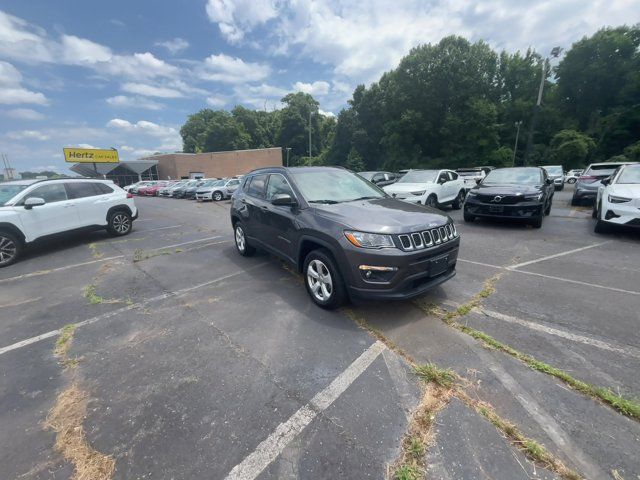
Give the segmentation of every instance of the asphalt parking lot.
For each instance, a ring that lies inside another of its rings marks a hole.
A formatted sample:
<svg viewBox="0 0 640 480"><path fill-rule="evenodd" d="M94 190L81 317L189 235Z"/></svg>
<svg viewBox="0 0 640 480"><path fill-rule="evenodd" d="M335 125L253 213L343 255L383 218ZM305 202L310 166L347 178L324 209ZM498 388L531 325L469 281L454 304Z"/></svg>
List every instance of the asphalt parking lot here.
<svg viewBox="0 0 640 480"><path fill-rule="evenodd" d="M456 321L589 384L605 387L627 398L640 398L640 234L624 231L604 236L594 234L590 208L570 207L571 186L556 194L552 212L540 230L501 222L462 223L461 211L449 211L462 237L456 277L416 301L399 303L360 303L332 313L313 306L297 274L266 253L243 259L234 251L227 202L201 204L184 200L138 198L140 216L130 236L114 239L100 232L46 245L31 252L20 263L0 271L0 478L70 478L74 468L55 447L56 433L45 422L60 393L74 386L89 399L81 424L88 446L116 460L114 478L354 478L384 478L397 457L413 411L422 399L421 386L409 363L434 363L463 376L468 397L490 404L496 412L585 478L640 478L640 423L512 357L443 322L443 313L466 305L491 283L491 291ZM484 478L559 478L557 474L535 464L486 419L454 397L434 418L436 436L427 454L427 477L435 479ZM61 328L76 325L64 355L54 355Z"/></svg>

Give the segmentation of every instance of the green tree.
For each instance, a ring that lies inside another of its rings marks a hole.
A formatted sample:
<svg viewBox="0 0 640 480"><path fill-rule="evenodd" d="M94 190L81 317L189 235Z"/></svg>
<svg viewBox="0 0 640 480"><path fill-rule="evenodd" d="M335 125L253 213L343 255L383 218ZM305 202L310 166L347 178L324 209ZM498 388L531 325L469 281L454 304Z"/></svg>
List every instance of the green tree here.
<svg viewBox="0 0 640 480"><path fill-rule="evenodd" d="M280 128L277 137L278 144L284 148L289 146L291 149L290 165L297 165L302 156L309 156L309 118L311 113L312 151L312 155L320 153L319 149L322 143L320 139L321 128L320 127L320 116L318 113L319 103L309 94L300 92L288 94L281 101L286 105L280 112Z"/></svg>
<svg viewBox="0 0 640 480"><path fill-rule="evenodd" d="M553 137L550 144L550 152L551 160L555 163L561 164L566 169L580 168L584 166L590 154L595 148L595 142L589 137L575 130L562 130Z"/></svg>
<svg viewBox="0 0 640 480"><path fill-rule="evenodd" d="M216 112L210 109L206 108L194 114L188 116L187 121L180 129L180 133L183 140L183 151L186 153L198 153L202 151L204 145L207 128L214 119Z"/></svg>
<svg viewBox="0 0 640 480"><path fill-rule="evenodd" d="M628 161L640 162L640 141L639 141L626 147L623 152L625 157L626 157L630 160Z"/></svg>
<svg viewBox="0 0 640 480"><path fill-rule="evenodd" d="M356 149L352 147L347 158L346 167L351 170L355 172L362 171L365 169L364 163L361 156Z"/></svg>
<svg viewBox="0 0 640 480"><path fill-rule="evenodd" d="M239 123L235 119L230 113L222 111L216 111L210 119L204 134L204 140L202 146L202 151L210 152L236 150L250 148L251 142L251 137L244 128L243 124Z"/></svg>

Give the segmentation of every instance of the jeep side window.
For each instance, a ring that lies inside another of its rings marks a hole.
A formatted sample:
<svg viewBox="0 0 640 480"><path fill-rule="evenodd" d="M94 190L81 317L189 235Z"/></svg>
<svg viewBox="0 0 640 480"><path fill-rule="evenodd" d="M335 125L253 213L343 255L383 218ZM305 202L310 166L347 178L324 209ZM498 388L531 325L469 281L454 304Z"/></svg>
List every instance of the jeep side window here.
<svg viewBox="0 0 640 480"><path fill-rule="evenodd" d="M262 174L258 175L254 175L251 179L248 187L247 194L259 198L264 198L265 185L267 177L267 174Z"/></svg>
<svg viewBox="0 0 640 480"><path fill-rule="evenodd" d="M276 195L285 194L289 195L293 198L295 198L292 190L284 176L277 174L270 174L267 189L267 195L266 200L271 201Z"/></svg>
<svg viewBox="0 0 640 480"><path fill-rule="evenodd" d="M29 198L40 198L44 199L46 203L52 203L61 201L65 201L68 199L66 190L63 183L52 183L54 184L44 185L38 187L29 193L21 200L20 205L24 205L24 202Z"/></svg>

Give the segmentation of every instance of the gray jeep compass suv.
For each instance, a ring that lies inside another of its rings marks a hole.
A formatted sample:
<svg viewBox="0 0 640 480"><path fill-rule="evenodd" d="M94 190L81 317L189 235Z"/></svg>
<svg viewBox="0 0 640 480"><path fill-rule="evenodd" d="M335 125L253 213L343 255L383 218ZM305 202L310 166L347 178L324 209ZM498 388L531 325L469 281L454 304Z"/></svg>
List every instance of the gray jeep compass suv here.
<svg viewBox="0 0 640 480"><path fill-rule="evenodd" d="M294 265L303 275L308 293L316 304L327 309L339 307L348 297L371 299L404 299L416 296L454 277L460 238L451 218L437 210L393 199L373 184L346 169L331 167L276 167L255 170L246 176L233 196L230 213L237 251L244 256L251 256L258 247L273 253Z"/></svg>

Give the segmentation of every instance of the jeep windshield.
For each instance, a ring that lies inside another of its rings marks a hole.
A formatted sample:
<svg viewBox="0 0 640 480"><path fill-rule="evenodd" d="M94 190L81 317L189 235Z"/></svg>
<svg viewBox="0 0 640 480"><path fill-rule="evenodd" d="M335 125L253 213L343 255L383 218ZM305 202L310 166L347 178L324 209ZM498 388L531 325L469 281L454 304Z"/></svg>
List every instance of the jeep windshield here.
<svg viewBox="0 0 640 480"><path fill-rule="evenodd" d="M539 168L506 168L502 169L492 170L485 178L482 183L485 184L505 184L528 185L539 185L541 182L541 176Z"/></svg>
<svg viewBox="0 0 640 480"><path fill-rule="evenodd" d="M316 171L309 170L305 171L297 172L291 174L304 198L310 203L324 203L329 204L353 201L364 199L373 199L386 197L385 193L359 176L346 170L320 170Z"/></svg>
<svg viewBox="0 0 640 480"><path fill-rule="evenodd" d="M438 170L411 170L400 179L397 183L434 183L436 180L438 174Z"/></svg>
<svg viewBox="0 0 640 480"><path fill-rule="evenodd" d="M28 184L13 184L1 185L0 183L0 206L3 206L16 195L21 191L28 187Z"/></svg>

